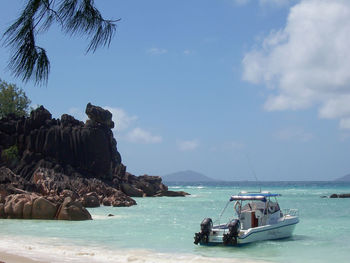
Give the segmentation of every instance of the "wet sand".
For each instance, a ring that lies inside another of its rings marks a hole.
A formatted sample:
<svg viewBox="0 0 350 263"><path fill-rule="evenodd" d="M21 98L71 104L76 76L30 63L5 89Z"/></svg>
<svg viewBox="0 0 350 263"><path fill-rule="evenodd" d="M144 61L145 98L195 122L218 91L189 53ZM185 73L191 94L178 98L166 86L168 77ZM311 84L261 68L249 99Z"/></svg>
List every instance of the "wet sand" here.
<svg viewBox="0 0 350 263"><path fill-rule="evenodd" d="M0 252L0 263L48 263L44 261L38 261L28 258L21 256L19 256L3 252Z"/></svg>

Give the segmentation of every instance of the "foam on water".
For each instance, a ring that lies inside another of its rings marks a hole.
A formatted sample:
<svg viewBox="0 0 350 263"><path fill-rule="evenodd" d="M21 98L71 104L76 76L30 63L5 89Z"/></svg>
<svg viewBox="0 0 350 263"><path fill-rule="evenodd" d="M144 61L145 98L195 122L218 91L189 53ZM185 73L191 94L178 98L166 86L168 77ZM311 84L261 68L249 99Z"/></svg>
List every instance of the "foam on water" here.
<svg viewBox="0 0 350 263"><path fill-rule="evenodd" d="M206 217L217 218L231 195L243 190L255 190L251 183L238 185L207 185L202 188L195 186L177 186L176 190L181 190L191 193L190 197L135 198L139 205L127 208L104 207L89 209L94 220L78 222L39 220L0 220L0 250L19 253L35 258L36 254L45 255L52 262L84 262L218 262L235 262L245 260L255 262L260 260L278 262L347 262L350 248L350 230L349 225L350 199L337 199L321 198L320 196L336 193L350 192L350 185L338 184L296 183L274 183L270 185L264 185L262 189L283 194L279 200L281 208L299 208L300 222L296 227L294 237L284 240L260 242L240 247L201 247L193 244L193 235L200 230L200 222ZM234 216L233 208L229 207L223 216L221 222L225 221ZM113 213L114 217L107 217Z"/></svg>
<svg viewBox="0 0 350 263"><path fill-rule="evenodd" d="M240 259L218 258L210 258L197 255L185 254L180 254L160 253L149 250L135 249L111 250L101 247L88 247L69 245L64 245L65 240L53 239L23 238L16 238L8 236L2 236L0 240L0 251L25 257L35 260L54 263L74 262L75 263L100 263L105 262L126 263L130 262L137 263L177 263L186 262L201 263L205 262L212 263L222 262L223 263L236 263L241 262L250 263L259 262L263 263L263 261L244 260Z"/></svg>

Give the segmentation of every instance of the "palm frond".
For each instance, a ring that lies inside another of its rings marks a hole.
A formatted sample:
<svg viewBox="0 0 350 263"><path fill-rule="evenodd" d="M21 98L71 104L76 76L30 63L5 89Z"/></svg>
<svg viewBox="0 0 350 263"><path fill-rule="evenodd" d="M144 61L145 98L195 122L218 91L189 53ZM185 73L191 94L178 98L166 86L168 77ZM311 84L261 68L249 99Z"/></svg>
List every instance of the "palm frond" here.
<svg viewBox="0 0 350 263"><path fill-rule="evenodd" d="M8 66L16 77L21 77L23 81L27 81L33 78L36 84L47 83L50 67L50 63L45 50L36 45L36 38L37 34L47 31L54 22L59 22L65 32L71 35L85 35L92 38L86 52L95 52L98 47L105 46L109 46L116 30L116 23L120 20L105 20L99 11L95 6L93 0L29 0L16 21L7 29L3 35L4 46L11 48L12 53Z"/></svg>

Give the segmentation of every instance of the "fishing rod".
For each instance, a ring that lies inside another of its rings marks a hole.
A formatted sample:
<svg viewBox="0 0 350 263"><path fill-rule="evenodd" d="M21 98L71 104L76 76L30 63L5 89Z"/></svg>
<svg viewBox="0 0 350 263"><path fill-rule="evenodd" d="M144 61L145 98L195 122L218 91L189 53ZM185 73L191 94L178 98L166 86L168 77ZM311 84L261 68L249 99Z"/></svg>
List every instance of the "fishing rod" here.
<svg viewBox="0 0 350 263"><path fill-rule="evenodd" d="M259 192L261 193L261 185L258 179L254 169L253 170L253 166L251 164L250 159L248 154L246 154L246 156L249 168L250 168L253 175L256 181L259 186L260 190Z"/></svg>

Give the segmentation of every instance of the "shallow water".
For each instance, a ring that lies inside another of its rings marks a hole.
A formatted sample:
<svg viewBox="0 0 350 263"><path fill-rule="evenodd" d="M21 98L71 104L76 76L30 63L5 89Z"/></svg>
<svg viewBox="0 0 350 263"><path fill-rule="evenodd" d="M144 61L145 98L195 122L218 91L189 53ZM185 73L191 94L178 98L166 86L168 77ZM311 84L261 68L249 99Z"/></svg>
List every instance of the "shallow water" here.
<svg viewBox="0 0 350 263"><path fill-rule="evenodd" d="M95 220L79 222L33 220L0 220L0 250L15 251L34 258L39 254L52 262L208 262L216 262L219 257L221 262L237 262L243 259L252 262L260 261L277 262L348 262L350 246L350 199L335 199L323 198L319 196L350 192L350 184L298 182L287 183L283 182L266 183L262 184L262 189L283 194L279 199L281 208L299 208L300 223L296 227L293 238L274 241L265 241L238 247L201 247L193 244L193 234L199 231L199 225L204 217L217 218L231 195L241 190L258 190L254 184L247 182L245 183L224 183L190 186L178 185L170 187L171 190L181 190L191 193L188 197L135 198L139 205L127 208L102 207L89 210ZM224 222L234 215L232 206L229 206L221 221ZM107 217L111 213L115 217Z"/></svg>

